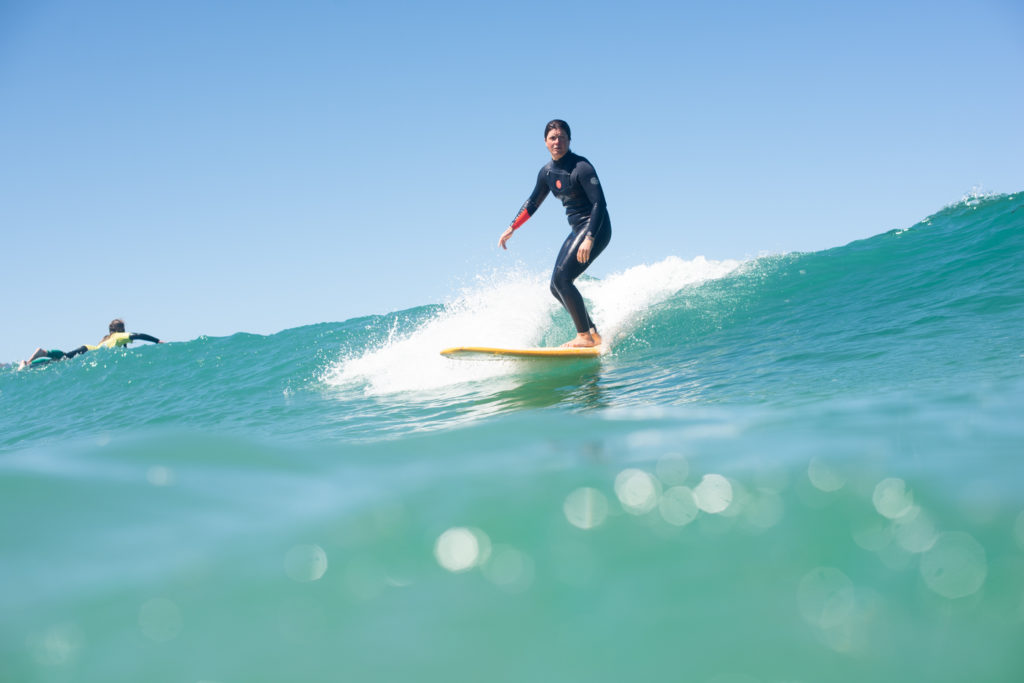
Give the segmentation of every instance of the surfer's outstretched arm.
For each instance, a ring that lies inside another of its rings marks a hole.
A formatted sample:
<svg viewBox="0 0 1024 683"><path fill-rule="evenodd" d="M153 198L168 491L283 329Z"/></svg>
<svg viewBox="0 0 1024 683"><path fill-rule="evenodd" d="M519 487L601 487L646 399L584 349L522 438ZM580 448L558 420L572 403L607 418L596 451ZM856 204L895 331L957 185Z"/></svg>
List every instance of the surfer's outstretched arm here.
<svg viewBox="0 0 1024 683"><path fill-rule="evenodd" d="M499 244L503 249L507 249L506 243L511 237L515 230L525 223L536 211L550 191L544 179L543 167L538 174L536 185L533 191L521 208L508 228L504 231L499 239Z"/></svg>

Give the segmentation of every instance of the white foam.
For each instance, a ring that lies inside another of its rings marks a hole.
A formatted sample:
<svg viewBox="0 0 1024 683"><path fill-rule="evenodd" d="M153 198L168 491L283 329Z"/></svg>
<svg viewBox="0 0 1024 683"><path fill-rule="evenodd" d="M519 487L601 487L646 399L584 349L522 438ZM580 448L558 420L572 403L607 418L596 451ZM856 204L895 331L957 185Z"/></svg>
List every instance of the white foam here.
<svg viewBox="0 0 1024 683"><path fill-rule="evenodd" d="M442 348L457 346L530 347L539 345L557 324L566 327L567 339L573 331L565 313L549 292L548 275L517 270L482 275L435 316L414 329L393 329L388 341L355 357L342 359L324 375L325 384L361 389L369 395L438 390L453 386L510 377L521 367L514 362L474 362L450 360L439 355ZM606 342L614 348L615 340L624 338L649 308L672 297L683 288L726 275L740 265L739 261L710 261L700 256L688 262L672 255L659 263L636 266L601 280L583 278L576 283L588 303L588 307ZM500 382L491 388L501 390Z"/></svg>
<svg viewBox="0 0 1024 683"><path fill-rule="evenodd" d="M557 304L548 292L542 276L513 271L479 277L475 286L466 289L433 318L413 329L393 330L387 342L356 357L344 359L324 377L327 384L362 386L367 394L375 395L409 391L426 391L508 375L514 371L514 365L506 362L478 362L456 361L439 356L442 349L457 346L529 347L539 345L544 332L552 325L552 314L557 311Z"/></svg>
<svg viewBox="0 0 1024 683"><path fill-rule="evenodd" d="M662 261L652 264L642 264L609 276L602 280L577 280L577 286L590 304L591 316L608 342L613 346L616 341L629 334L635 325L650 308L669 299L686 287L725 276L740 266L741 262L736 260L712 261L700 256L688 262L675 256L670 256Z"/></svg>

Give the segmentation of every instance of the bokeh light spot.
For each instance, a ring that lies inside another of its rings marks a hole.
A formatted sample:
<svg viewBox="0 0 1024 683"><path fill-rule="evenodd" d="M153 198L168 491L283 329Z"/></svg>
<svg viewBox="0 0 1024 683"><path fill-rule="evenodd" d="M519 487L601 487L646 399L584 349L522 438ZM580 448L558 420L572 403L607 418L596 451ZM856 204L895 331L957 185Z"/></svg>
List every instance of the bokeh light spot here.
<svg viewBox="0 0 1024 683"><path fill-rule="evenodd" d="M855 605L855 592L853 582L839 569L827 567L818 567L805 575L799 583L797 597L798 605L801 615L808 623L823 629L835 628L845 623L853 613Z"/></svg>
<svg viewBox="0 0 1024 683"><path fill-rule="evenodd" d="M482 532L463 527L453 527L442 533L438 538L434 548L435 557L440 565L445 569L453 573L463 572L473 568L485 558L484 548L489 551L489 543ZM488 545L482 547L481 540L485 541Z"/></svg>
<svg viewBox="0 0 1024 683"><path fill-rule="evenodd" d="M694 495L697 506L703 511L713 514L724 512L729 506L733 499L733 489L731 484L724 476L716 474L709 474L704 476L694 491Z"/></svg>
<svg viewBox="0 0 1024 683"><path fill-rule="evenodd" d="M886 478L875 487L872 499L875 508L879 514L890 519L896 519L908 513L913 506L913 496L911 492L907 491L905 482L898 478Z"/></svg>
<svg viewBox="0 0 1024 683"><path fill-rule="evenodd" d="M840 490L845 484L845 480L834 467L827 463L821 458L816 457L811 459L808 469L808 477L812 484L816 488L824 492L834 492Z"/></svg>
<svg viewBox="0 0 1024 683"><path fill-rule="evenodd" d="M481 569L485 577L494 584L510 592L522 592L528 589L532 583L534 575L534 563L530 557L518 549L507 546L496 546L493 550L490 557Z"/></svg>
<svg viewBox="0 0 1024 683"><path fill-rule="evenodd" d="M930 549L936 541L938 534L929 515L919 507L913 506L911 510L894 522L893 529L894 537L903 549L915 554L922 553Z"/></svg>
<svg viewBox="0 0 1024 683"><path fill-rule="evenodd" d="M698 507L692 490L682 486L674 486L666 491L659 501L659 511L663 519L670 524L677 526L685 526L694 520L698 515L700 511Z"/></svg>
<svg viewBox="0 0 1024 683"><path fill-rule="evenodd" d="M921 575L930 589L946 598L954 599L968 596L977 592L985 582L988 568L985 550L970 534L963 532L947 532L940 535L931 548L922 555L920 569Z"/></svg>
<svg viewBox="0 0 1024 683"><path fill-rule="evenodd" d="M880 552L891 543L893 536L892 525L874 516L870 521L864 521L853 530L852 535L856 544L866 550L873 552Z"/></svg>
<svg viewBox="0 0 1024 683"><path fill-rule="evenodd" d="M595 488L583 487L572 492L567 496L563 505L563 511L569 523L581 529L591 529L603 524L607 517L609 509L609 505L606 496Z"/></svg>
<svg viewBox="0 0 1024 683"><path fill-rule="evenodd" d="M327 570L328 562L325 551L319 545L296 545L286 553L284 565L286 573L292 580L299 582L310 582L320 580Z"/></svg>
<svg viewBox="0 0 1024 683"><path fill-rule="evenodd" d="M658 484L654 478L646 472L636 469L626 469L619 473L615 481L615 492L625 511L631 514L638 515L644 514L650 511L657 505L658 493Z"/></svg>

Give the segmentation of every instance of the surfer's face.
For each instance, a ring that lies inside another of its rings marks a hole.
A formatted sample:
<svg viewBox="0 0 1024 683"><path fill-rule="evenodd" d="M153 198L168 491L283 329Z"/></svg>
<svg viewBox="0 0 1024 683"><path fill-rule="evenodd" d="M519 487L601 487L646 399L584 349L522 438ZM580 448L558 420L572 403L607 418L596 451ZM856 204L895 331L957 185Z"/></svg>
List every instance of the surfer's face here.
<svg viewBox="0 0 1024 683"><path fill-rule="evenodd" d="M557 160L563 157L569 151L569 137L564 131L558 128L552 128L547 134L545 138L545 144L553 159Z"/></svg>

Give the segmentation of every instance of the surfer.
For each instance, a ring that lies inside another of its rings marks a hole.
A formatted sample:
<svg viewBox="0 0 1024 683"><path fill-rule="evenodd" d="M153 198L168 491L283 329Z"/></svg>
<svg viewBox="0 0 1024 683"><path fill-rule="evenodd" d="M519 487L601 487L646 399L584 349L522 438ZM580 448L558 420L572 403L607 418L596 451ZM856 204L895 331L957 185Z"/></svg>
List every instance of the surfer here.
<svg viewBox="0 0 1024 683"><path fill-rule="evenodd" d="M603 191L594 168L587 159L572 152L569 148L571 133L569 125L565 121L557 119L546 124L544 135L546 145L552 160L544 165L538 175L535 188L510 225L501 235L498 243L504 250L514 232L532 216L549 193L553 194L562 201L571 230L559 251L551 278L551 292L570 314L577 331L577 337L563 345L569 347L597 347L603 342L594 323L588 314L582 296L573 282L607 246L611 236L610 220Z"/></svg>
<svg viewBox="0 0 1024 683"><path fill-rule="evenodd" d="M101 339L96 345L84 345L66 353L57 349L48 350L39 347L29 359L21 362L19 369L28 366L34 361L41 358L48 358L52 361L71 358L87 351L103 348L112 348L125 346L136 340L141 340L156 343L165 343L158 339L145 333L126 333L124 320L115 319L108 325L108 334Z"/></svg>

